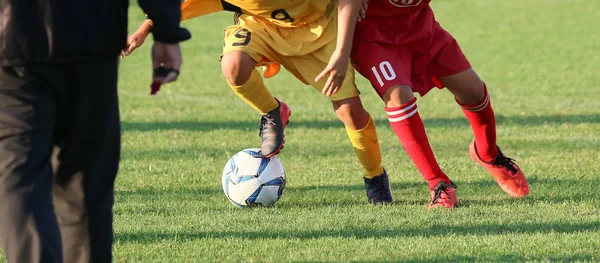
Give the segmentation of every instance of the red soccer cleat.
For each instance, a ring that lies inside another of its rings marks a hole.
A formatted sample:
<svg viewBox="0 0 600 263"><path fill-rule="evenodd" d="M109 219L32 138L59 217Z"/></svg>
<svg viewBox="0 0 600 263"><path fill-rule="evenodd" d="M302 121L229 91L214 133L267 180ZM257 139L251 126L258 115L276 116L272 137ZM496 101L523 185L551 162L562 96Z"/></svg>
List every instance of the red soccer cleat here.
<svg viewBox="0 0 600 263"><path fill-rule="evenodd" d="M529 186L526 178L521 170L514 161L514 160L505 156L498 147L498 154L492 163L483 162L476 151L475 141L473 141L470 146L469 152L472 159L486 169L494 178L503 191L515 198L519 198L525 196L529 193Z"/></svg>
<svg viewBox="0 0 600 263"><path fill-rule="evenodd" d="M456 189L456 185L451 182L451 184L446 183L442 180L440 180L434 189L430 190L431 201L427 208L428 209L441 207L450 209L455 208L457 201Z"/></svg>

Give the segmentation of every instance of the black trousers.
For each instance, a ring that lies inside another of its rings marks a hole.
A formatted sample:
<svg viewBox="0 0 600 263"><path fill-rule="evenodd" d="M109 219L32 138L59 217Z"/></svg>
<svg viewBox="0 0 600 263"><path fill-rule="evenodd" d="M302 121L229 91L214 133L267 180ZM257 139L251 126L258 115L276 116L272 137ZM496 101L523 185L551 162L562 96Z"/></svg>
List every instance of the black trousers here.
<svg viewBox="0 0 600 263"><path fill-rule="evenodd" d="M120 154L120 125L117 92L118 59L102 62L0 68L0 242L4 255L9 263L34 262L110 262L112 257L114 185Z"/></svg>

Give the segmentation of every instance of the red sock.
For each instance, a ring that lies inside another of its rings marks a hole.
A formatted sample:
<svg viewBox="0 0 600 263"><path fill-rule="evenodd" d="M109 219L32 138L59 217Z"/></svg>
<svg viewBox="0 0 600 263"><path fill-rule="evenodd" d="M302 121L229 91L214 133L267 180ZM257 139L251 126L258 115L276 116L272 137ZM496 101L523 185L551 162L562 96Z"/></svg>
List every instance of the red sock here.
<svg viewBox="0 0 600 263"><path fill-rule="evenodd" d="M496 144L496 125L494 113L490 101L490 97L484 83L484 97L480 102L468 105L460 102L456 100L458 104L462 106L463 112L470 123L473 131L478 154L483 161L491 163L498 154L498 150Z"/></svg>
<svg viewBox="0 0 600 263"><path fill-rule="evenodd" d="M450 183L450 179L440 168L433 153L427 137L423 123L419 115L416 102L416 97L409 102L398 107L390 108L386 108L389 120L392 128L400 140L408 155L429 185L429 190L433 189L440 180L444 180L446 183Z"/></svg>

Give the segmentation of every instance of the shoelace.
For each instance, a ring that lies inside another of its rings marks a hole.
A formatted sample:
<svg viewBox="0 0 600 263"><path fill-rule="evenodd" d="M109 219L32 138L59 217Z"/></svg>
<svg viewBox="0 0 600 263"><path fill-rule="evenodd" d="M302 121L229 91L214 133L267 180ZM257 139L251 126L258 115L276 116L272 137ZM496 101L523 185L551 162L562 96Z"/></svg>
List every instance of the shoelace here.
<svg viewBox="0 0 600 263"><path fill-rule="evenodd" d="M263 115L261 118L261 124L260 122L258 129L259 127L259 137L262 137L263 133L263 132L266 128L266 126L270 124L275 125L276 125L273 119L271 118L267 115Z"/></svg>
<svg viewBox="0 0 600 263"><path fill-rule="evenodd" d="M442 193L445 193L448 197L447 188L443 186L439 186L441 187L436 188L434 193L434 197L432 198L431 205L436 204L441 197Z"/></svg>
<svg viewBox="0 0 600 263"><path fill-rule="evenodd" d="M513 175L516 174L518 170L515 167L514 159L501 155L496 158L495 163L496 164L504 167L511 171Z"/></svg>

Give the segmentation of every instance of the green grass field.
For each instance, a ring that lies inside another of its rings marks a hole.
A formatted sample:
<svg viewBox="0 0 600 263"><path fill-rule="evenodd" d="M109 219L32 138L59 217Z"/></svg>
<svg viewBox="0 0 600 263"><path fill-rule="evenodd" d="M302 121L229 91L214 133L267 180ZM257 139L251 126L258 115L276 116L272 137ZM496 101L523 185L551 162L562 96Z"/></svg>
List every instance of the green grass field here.
<svg viewBox="0 0 600 263"><path fill-rule="evenodd" d="M234 95L222 77L219 62L223 29L232 22L232 14L216 14L184 22L194 35L193 40L183 43L184 65L179 82L165 87L156 97L149 96L150 70L149 39L144 47L121 62L120 95L124 138L121 167L116 190L114 258L116 262L429 262L600 261L600 33L600 4L595 0L435 0L432 4L442 25L456 36L477 71L488 84L498 122L498 141L504 152L516 159L530 180L531 192L525 199L515 200L503 193L488 174L467 157L472 134L469 125L447 90L436 90L419 100L420 113L425 122L431 144L442 167L458 186L459 207L451 211L425 211L429 198L425 183L409 160L389 125L381 101L364 78L357 79L365 105L376 121L385 166L389 173L396 204L376 207L367 204L360 168L341 124L336 118L327 99L286 72L266 81L274 95L286 101L294 112L286 133L286 147L279 156L287 171L287 187L276 208L238 209L226 200L221 188L221 171L228 158L240 149L259 146L256 127L259 116ZM131 30L135 29L144 16L135 6L131 11Z"/></svg>

